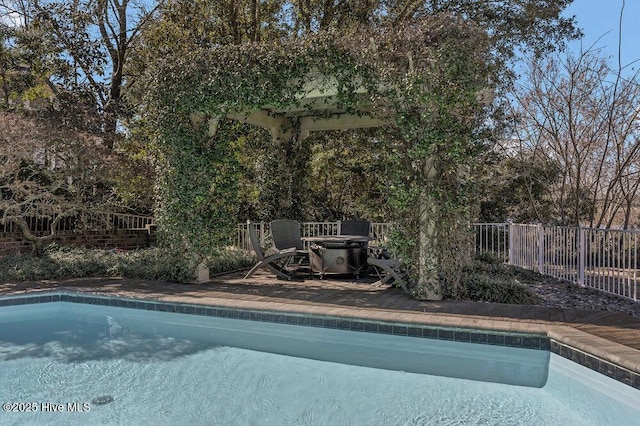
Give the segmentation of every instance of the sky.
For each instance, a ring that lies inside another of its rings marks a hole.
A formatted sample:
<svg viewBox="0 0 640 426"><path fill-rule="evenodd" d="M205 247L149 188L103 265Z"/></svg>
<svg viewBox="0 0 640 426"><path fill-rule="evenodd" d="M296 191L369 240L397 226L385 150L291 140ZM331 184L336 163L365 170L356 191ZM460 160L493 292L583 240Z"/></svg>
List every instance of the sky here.
<svg viewBox="0 0 640 426"><path fill-rule="evenodd" d="M563 15L568 17L575 15L579 27L583 29L584 37L581 41L573 42L570 46L571 50L579 51L581 45L585 50L595 44L595 48L601 48L603 54L612 56L613 64L617 66L618 56L618 43L620 11L624 2L622 29L622 66L626 65L640 58L640 24L638 20L640 16L640 0L591 0L574 0L573 4L569 6ZM634 64L636 69L640 66L640 62Z"/></svg>

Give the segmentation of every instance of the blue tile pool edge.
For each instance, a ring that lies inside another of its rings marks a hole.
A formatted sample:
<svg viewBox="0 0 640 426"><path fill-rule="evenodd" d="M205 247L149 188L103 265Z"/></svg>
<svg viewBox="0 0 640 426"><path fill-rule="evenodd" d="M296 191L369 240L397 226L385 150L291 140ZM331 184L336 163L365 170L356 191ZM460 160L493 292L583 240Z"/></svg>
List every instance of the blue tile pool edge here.
<svg viewBox="0 0 640 426"><path fill-rule="evenodd" d="M320 315L215 306L107 296L67 291L46 291L32 294L0 296L0 307L57 302L65 302L174 313L296 325L363 332L388 334L411 337L505 346L548 351L616 380L640 390L640 374L541 334L532 334L494 331L487 332L474 329L443 327L395 322L358 319L327 315Z"/></svg>

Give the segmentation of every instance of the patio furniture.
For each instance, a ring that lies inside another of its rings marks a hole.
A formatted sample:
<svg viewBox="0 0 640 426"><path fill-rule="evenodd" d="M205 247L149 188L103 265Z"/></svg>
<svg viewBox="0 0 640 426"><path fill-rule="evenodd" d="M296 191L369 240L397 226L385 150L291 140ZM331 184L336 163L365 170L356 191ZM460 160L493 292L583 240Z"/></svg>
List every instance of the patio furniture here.
<svg viewBox="0 0 640 426"><path fill-rule="evenodd" d="M333 235L331 236L324 236L306 237L302 239L311 243L309 254L311 271L319 273L321 278L324 278L325 274L331 273L338 274L354 274L358 277L367 264L367 245L370 237L359 235Z"/></svg>
<svg viewBox="0 0 640 426"><path fill-rule="evenodd" d="M354 235L369 236L371 229L371 223L366 220L346 220L340 222L340 235Z"/></svg>
<svg viewBox="0 0 640 426"><path fill-rule="evenodd" d="M370 254L367 259L367 263L373 267L379 279L378 283L386 283L393 280L395 284L401 287L406 293L410 293L407 287L409 283L408 276L403 270L400 262L396 259L384 257L383 256L377 257L373 256Z"/></svg>
<svg viewBox="0 0 640 426"><path fill-rule="evenodd" d="M287 219L278 219L270 222L270 230L273 243L276 249L280 251L294 249L295 254L291 261L297 259L299 265L308 260L309 258L309 252L304 249L300 231L300 225L298 221Z"/></svg>
<svg viewBox="0 0 640 426"><path fill-rule="evenodd" d="M387 283L391 281L402 288L405 292L409 293L407 286L409 283L408 274L404 271L400 262L392 257L386 249L382 247L367 246L367 254L366 263L374 270L379 279L378 283ZM340 234L347 234L369 236L371 229L371 223L366 220L346 220L341 222L340 229Z"/></svg>
<svg viewBox="0 0 640 426"><path fill-rule="evenodd" d="M406 285L406 274L403 273L400 262L392 257L383 247L374 247L368 246L366 263L372 267L379 279L378 283L386 283L390 281L394 281L403 288L404 292L408 292ZM371 224L368 220L359 220L346 220L341 222L340 233L345 234L370 236Z"/></svg>
<svg viewBox="0 0 640 426"><path fill-rule="evenodd" d="M258 263L251 268L244 278L246 279L255 273L259 268L265 268L274 273L279 277L286 280L290 280L291 276L286 272L286 267L297 254L296 248L294 247L282 250L273 249L276 250L270 254L266 254L261 245L254 226L249 220L247 221L248 229L249 239L258 259Z"/></svg>

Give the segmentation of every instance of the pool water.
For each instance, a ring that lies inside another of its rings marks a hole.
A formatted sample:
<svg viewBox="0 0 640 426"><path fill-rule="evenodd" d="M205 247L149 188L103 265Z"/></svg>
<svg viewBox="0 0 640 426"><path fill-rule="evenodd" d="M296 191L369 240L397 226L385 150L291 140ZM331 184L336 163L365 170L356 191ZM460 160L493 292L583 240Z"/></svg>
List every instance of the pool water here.
<svg viewBox="0 0 640 426"><path fill-rule="evenodd" d="M0 424L105 424L282 425L286 424L321 425L402 425L514 425L634 425L640 417L640 391L599 374L546 351L453 342L268 323L59 302L36 305L3 307L0 311L0 402L37 403L37 412L0 412ZM90 407L86 412L69 412L67 404L76 407ZM63 404L62 412L45 411L54 404Z"/></svg>

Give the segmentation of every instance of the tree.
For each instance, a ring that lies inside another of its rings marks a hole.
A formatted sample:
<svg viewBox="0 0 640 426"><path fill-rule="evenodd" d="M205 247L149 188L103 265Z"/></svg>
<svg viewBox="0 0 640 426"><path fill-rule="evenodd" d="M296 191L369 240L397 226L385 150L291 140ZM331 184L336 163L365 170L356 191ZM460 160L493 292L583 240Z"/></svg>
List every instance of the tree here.
<svg viewBox="0 0 640 426"><path fill-rule="evenodd" d="M19 95L24 100L35 96L46 97L48 102L39 105L39 114L43 116L46 108L47 118L71 131L90 134L100 139L108 155L117 156L114 185L118 197L117 208L149 213L153 209L154 158L146 143L150 132L131 125L144 117L135 116L131 101L136 101L126 93L135 87L135 75L128 74L126 65L135 54L138 39L142 29L149 24L155 10L161 3L139 2L135 0L68 1L7 0L0 3L0 10L20 19L13 24L12 48L21 54L21 70L40 84Z"/></svg>
<svg viewBox="0 0 640 426"><path fill-rule="evenodd" d="M309 142L312 146L311 169L310 173L312 194L310 209L312 213L311 219L316 221L329 220L339 220L353 218L364 218L374 221L383 221L390 216L390 211L386 207L387 184L388 186L386 165L390 163L389 154L385 147L389 142L389 130L381 128L327 132L317 133Z"/></svg>
<svg viewBox="0 0 640 426"><path fill-rule="evenodd" d="M99 134L103 139L106 147L112 150L118 133L118 122L129 110L123 102L123 89L126 83L125 66L132 53L132 47L144 26L148 23L155 9L135 0L84 0L71 2L52 0L5 0L0 5L0 14L12 13L22 19L17 28L23 35L23 47L39 53L34 59L44 63L45 68L36 72L36 63L24 63L31 71L46 75L46 81L60 105L58 111L67 111L66 118L80 117L73 125L83 131Z"/></svg>
<svg viewBox="0 0 640 426"><path fill-rule="evenodd" d="M0 92L1 96L0 103L0 110L12 110L26 108L37 108L43 106L52 94L46 83L48 76L44 66L48 59L48 54L40 43L34 43L34 31L29 29L27 23L16 24L12 21L0 19Z"/></svg>
<svg viewBox="0 0 640 426"><path fill-rule="evenodd" d="M380 24L380 14L385 2L370 0L346 0L340 1L308 0L287 1L289 13L289 18L291 25L291 32L295 35L314 33L319 31L336 30L357 26L371 26L375 24Z"/></svg>
<svg viewBox="0 0 640 426"><path fill-rule="evenodd" d="M2 223L13 223L33 245L35 251L39 251L43 245L55 238L60 222L74 222L74 229L82 229L80 218L87 218L100 209L112 209L119 201L113 192L113 186L126 180L121 178L124 167L123 155L105 147L104 121L96 105L96 98L83 85L65 86L61 82L59 71L69 71L60 58L61 51L56 43L51 43L37 19L31 20L30 2L15 3L19 8L14 16L21 19L8 26L2 27L4 37L0 52L0 71L2 75L2 91L4 102L0 102L0 110L5 111L1 116L0 151L2 158L0 174L0 187L2 194L0 209ZM140 172L139 161L129 161L126 170L131 176L132 171ZM48 228L47 232L34 233L31 224L35 221ZM131 199L124 199L133 204Z"/></svg>
<svg viewBox="0 0 640 426"><path fill-rule="evenodd" d="M549 194L555 208L552 216L545 219L558 223L575 225L585 223L593 227L610 226L616 221L621 222L625 228L629 226L631 209L640 185L640 108L640 74L622 75L620 70L612 69L607 59L600 56L597 51L588 50L577 55L551 56L545 59L531 58L523 83L515 92L514 116L517 121L514 136L520 145L515 150L530 158L543 158L558 165L561 175ZM623 218L618 215L622 208Z"/></svg>
<svg viewBox="0 0 640 426"><path fill-rule="evenodd" d="M94 214L106 205L111 195L106 177L110 168L107 155L102 152L101 141L90 135L68 130L41 119L32 113L5 112L0 114L0 125L3 129L0 138L0 224L14 223L32 244L34 251L38 252L56 236L60 222ZM33 220L49 225L49 230L41 234L33 232L29 224ZM77 223L76 229L81 229L81 224Z"/></svg>
<svg viewBox="0 0 640 426"><path fill-rule="evenodd" d="M19 55L11 45L11 40L14 34L13 29L7 25L0 23L0 88L2 96L0 100L0 109L8 109L16 92L21 92L26 82L23 74L20 73L20 59Z"/></svg>
<svg viewBox="0 0 640 426"><path fill-rule="evenodd" d="M477 169L475 178L480 196L479 205L478 221L488 223L504 222L508 220L527 223L536 222L548 222L554 208L553 200L548 195L553 185L556 184L561 171L558 165L541 156L537 158L532 158L525 152L510 155L498 154L495 150L483 156L482 166Z"/></svg>

